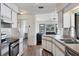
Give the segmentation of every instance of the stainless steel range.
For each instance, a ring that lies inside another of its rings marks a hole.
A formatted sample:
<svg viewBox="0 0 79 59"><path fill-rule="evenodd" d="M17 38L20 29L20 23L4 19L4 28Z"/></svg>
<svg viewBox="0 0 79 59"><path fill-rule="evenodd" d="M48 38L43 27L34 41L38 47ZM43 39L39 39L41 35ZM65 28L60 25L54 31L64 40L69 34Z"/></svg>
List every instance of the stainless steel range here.
<svg viewBox="0 0 79 59"><path fill-rule="evenodd" d="M17 56L19 52L19 39L18 39L15 41L10 43L9 46L9 56Z"/></svg>

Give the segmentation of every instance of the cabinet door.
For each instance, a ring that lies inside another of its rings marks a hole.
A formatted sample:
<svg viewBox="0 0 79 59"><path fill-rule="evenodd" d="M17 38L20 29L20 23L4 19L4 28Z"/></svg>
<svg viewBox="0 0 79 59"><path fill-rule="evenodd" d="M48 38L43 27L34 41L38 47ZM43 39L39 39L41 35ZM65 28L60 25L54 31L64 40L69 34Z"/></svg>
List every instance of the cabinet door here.
<svg viewBox="0 0 79 59"><path fill-rule="evenodd" d="M55 47L56 53L55 51L56 54L54 55L59 56L64 56L64 54L57 46Z"/></svg>
<svg viewBox="0 0 79 59"><path fill-rule="evenodd" d="M6 6L2 4L1 5L1 16L5 16L6 10L5 11Z"/></svg>
<svg viewBox="0 0 79 59"><path fill-rule="evenodd" d="M12 28L17 28L17 13L13 11L12 12L12 21L13 25L12 23Z"/></svg>
<svg viewBox="0 0 79 59"><path fill-rule="evenodd" d="M63 12L61 11L59 12L58 13L58 27L61 28L63 27L63 18L62 20L63 16Z"/></svg>
<svg viewBox="0 0 79 59"><path fill-rule="evenodd" d="M19 48L19 55L22 55L23 53L23 43L24 42L20 43Z"/></svg>
<svg viewBox="0 0 79 59"><path fill-rule="evenodd" d="M45 49L46 49L46 43L47 45L46 40L42 40L42 48Z"/></svg>
<svg viewBox="0 0 79 59"><path fill-rule="evenodd" d="M66 28L70 28L70 12L66 12L65 14L64 12L64 16L63 19L64 17L63 22L63 27Z"/></svg>
<svg viewBox="0 0 79 59"><path fill-rule="evenodd" d="M3 4L1 4L1 16L6 17L11 19L11 9L6 6Z"/></svg>
<svg viewBox="0 0 79 59"><path fill-rule="evenodd" d="M50 52L52 52L51 48L52 50L51 46L52 48L52 46L51 42L47 41L47 50Z"/></svg>
<svg viewBox="0 0 79 59"><path fill-rule="evenodd" d="M55 44L52 45L53 49L52 52L55 57L56 54L56 48Z"/></svg>

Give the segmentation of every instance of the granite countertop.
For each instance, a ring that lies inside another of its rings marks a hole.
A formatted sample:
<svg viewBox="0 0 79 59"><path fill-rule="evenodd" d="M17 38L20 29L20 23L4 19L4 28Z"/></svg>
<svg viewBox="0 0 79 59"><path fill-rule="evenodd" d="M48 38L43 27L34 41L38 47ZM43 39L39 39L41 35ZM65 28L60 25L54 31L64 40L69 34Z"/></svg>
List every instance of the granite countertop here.
<svg viewBox="0 0 79 59"><path fill-rule="evenodd" d="M71 49L75 52L79 54L79 44L70 44L66 43L60 39L71 39L73 38L69 36L65 36L55 35L45 35L45 34L42 36L46 37L50 37L54 39L61 44ZM53 40L52 39L52 41L53 41Z"/></svg>
<svg viewBox="0 0 79 59"><path fill-rule="evenodd" d="M11 43L15 41L19 39L15 38L17 39L13 38L7 38L7 40L10 44Z"/></svg>
<svg viewBox="0 0 79 59"><path fill-rule="evenodd" d="M10 46L8 45L16 41L17 40L19 39L17 39L7 38L7 41L6 41L2 43L1 43L0 47L5 48L3 47Z"/></svg>

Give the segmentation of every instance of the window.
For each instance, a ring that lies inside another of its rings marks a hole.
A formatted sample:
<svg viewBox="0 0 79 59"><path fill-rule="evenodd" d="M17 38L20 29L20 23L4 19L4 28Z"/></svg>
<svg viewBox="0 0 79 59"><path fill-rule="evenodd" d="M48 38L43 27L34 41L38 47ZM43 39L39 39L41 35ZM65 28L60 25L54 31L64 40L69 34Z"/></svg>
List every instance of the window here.
<svg viewBox="0 0 79 59"><path fill-rule="evenodd" d="M39 24L39 32L41 33L45 33L45 24Z"/></svg>
<svg viewBox="0 0 79 59"><path fill-rule="evenodd" d="M42 33L50 32L51 33L57 33L57 24L39 24L39 32Z"/></svg>
<svg viewBox="0 0 79 59"><path fill-rule="evenodd" d="M46 32L54 32L55 30L55 25L53 24L47 24L46 27Z"/></svg>

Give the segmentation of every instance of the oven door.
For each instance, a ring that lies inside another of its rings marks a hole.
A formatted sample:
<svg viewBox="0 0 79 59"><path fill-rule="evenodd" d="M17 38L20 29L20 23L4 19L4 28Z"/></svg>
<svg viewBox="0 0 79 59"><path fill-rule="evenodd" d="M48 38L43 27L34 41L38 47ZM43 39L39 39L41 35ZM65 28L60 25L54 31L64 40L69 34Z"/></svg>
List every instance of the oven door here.
<svg viewBox="0 0 79 59"><path fill-rule="evenodd" d="M9 45L9 56L17 56L19 52L19 41L18 41L16 42L15 42Z"/></svg>

